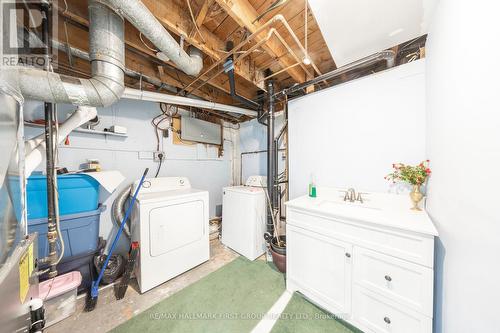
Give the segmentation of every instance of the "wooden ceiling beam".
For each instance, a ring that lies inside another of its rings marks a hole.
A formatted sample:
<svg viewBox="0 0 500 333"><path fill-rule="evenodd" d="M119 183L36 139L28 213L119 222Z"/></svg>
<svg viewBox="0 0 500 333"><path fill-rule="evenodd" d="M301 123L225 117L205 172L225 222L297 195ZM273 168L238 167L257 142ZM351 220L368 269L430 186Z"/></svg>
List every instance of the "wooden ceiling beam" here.
<svg viewBox="0 0 500 333"><path fill-rule="evenodd" d="M162 63L158 60L152 61L152 57L140 50L135 49L133 46L127 43L125 61L126 67L130 69L148 76L154 77L166 84L179 89L183 89L190 81L191 77L171 67L163 66L163 75L160 74L157 66ZM88 32L85 19L71 14L73 18L79 21L76 26L72 20L65 25L63 17L59 21L59 41L70 44L71 46L88 52ZM206 86L193 94L204 99L214 101L225 104L232 104L233 100L228 94L212 87ZM74 61L74 69L90 73L90 65L82 65L82 61ZM63 51L59 51L56 61L69 66L68 58ZM66 40L65 28L67 31L68 40Z"/></svg>
<svg viewBox="0 0 500 333"><path fill-rule="evenodd" d="M190 37L190 32L194 27L190 16L183 6L172 0L141 0L165 27L176 35L184 37L186 42L194 46L213 59L217 61L224 57L225 41L220 38L204 27L203 25L199 26L200 33L204 36L200 38L197 33ZM235 73L260 88L265 88L261 83L255 83L265 76L262 71L256 68L251 62L251 58L247 58L235 66Z"/></svg>
<svg viewBox="0 0 500 333"><path fill-rule="evenodd" d="M141 40L137 31L130 23L126 22L125 27L125 43L127 47L144 55L161 62L156 56L155 52L146 47ZM225 75L218 75L210 80L209 84L227 94L230 94L230 86ZM69 11L59 13L64 17L88 29L89 23L87 19ZM252 91L247 89L245 89L238 92L243 96L252 100L255 97ZM194 79L181 72L173 74L176 75L181 75L185 77L183 81L186 85ZM171 62L167 62L170 66L175 67L175 65ZM209 79L206 77L202 77L202 79ZM84 50L88 50L86 46ZM60 21L64 21L62 18ZM84 39L88 41L88 38ZM206 62L208 59L205 59Z"/></svg>
<svg viewBox="0 0 500 333"><path fill-rule="evenodd" d="M215 0L205 0L198 14L197 15L196 20L195 20L198 27L202 26L203 22L204 22L210 8L213 4L214 4Z"/></svg>
<svg viewBox="0 0 500 333"><path fill-rule="evenodd" d="M258 13L248 0L215 0L231 17L235 21L241 26L246 28L253 34L257 29L263 25L259 22L253 22L258 17ZM287 56L288 57L281 57L279 61L282 67L285 68L289 67L288 72L297 82L304 82L306 79L306 73L299 66L291 67L295 62L292 58ZM275 39L269 39L266 43L265 50L269 52L272 55L279 56L286 53L286 49ZM267 31L263 31L255 40L259 41L265 38Z"/></svg>

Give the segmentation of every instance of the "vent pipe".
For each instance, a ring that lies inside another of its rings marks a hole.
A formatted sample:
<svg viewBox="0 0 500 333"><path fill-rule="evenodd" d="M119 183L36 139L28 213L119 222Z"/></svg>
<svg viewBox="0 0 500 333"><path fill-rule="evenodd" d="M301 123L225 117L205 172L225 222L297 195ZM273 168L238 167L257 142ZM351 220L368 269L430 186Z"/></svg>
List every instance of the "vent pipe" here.
<svg viewBox="0 0 500 333"><path fill-rule="evenodd" d="M98 107L108 106L118 101L124 90L124 22L122 18L103 4L92 0L89 4L89 18L90 24L89 33L92 79L83 79L54 73L35 68L19 67L19 87L25 99L38 100L53 103L60 103Z"/></svg>
<svg viewBox="0 0 500 333"><path fill-rule="evenodd" d="M101 0L101 2L108 5L124 17L142 33L146 37L165 55L176 64L179 69L189 75L195 76L199 74L203 67L203 60L201 51L191 46L188 50L188 55L183 49L151 12L140 0Z"/></svg>
<svg viewBox="0 0 500 333"><path fill-rule="evenodd" d="M267 87L268 89L269 100L267 122L267 189L269 196L269 201L270 201L267 218L267 232L272 235L274 235L274 224L273 222L276 206L277 208L276 176L277 175L276 144L274 130L275 105L274 104L274 84L272 80L270 80Z"/></svg>
<svg viewBox="0 0 500 333"><path fill-rule="evenodd" d="M295 85L291 87L280 92L280 94L287 95L298 91L306 88L310 86L326 80L332 79L341 75L349 72L360 67L364 67L375 64L381 61L385 61L388 69L394 66L395 62L396 53L391 50L385 50L366 57L334 70L316 77L304 83Z"/></svg>
<svg viewBox="0 0 500 333"><path fill-rule="evenodd" d="M230 93L233 99L233 100L237 101L250 108L255 109L259 109L260 105L255 102L245 98L237 94L236 89L235 77L234 68L234 59L232 53L227 59L223 66L224 70L227 74L229 79L230 89ZM234 44L231 40L226 43L226 51L230 51L234 48Z"/></svg>

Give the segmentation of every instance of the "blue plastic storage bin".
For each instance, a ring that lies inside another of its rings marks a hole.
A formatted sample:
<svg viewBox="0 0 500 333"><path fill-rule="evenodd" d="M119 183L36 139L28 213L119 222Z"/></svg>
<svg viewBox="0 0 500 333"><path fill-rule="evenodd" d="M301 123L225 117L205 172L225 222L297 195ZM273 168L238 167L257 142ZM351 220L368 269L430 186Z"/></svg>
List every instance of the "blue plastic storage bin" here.
<svg viewBox="0 0 500 333"><path fill-rule="evenodd" d="M67 174L58 176L59 211L61 215L65 215L96 210L98 206L99 194L99 183L93 178L84 174ZM27 188L27 209L28 219L47 218L47 191L46 176L38 173L28 177Z"/></svg>
<svg viewBox="0 0 500 333"><path fill-rule="evenodd" d="M105 209L102 205L99 209L88 212L60 216L60 227L63 237L65 245L65 250L63 258L67 258L92 253L98 249L99 229L100 214ZM39 259L48 256L49 251L48 247L47 234L48 230L47 223L47 218L42 218L38 219L28 219L28 233L38 232L38 251Z"/></svg>

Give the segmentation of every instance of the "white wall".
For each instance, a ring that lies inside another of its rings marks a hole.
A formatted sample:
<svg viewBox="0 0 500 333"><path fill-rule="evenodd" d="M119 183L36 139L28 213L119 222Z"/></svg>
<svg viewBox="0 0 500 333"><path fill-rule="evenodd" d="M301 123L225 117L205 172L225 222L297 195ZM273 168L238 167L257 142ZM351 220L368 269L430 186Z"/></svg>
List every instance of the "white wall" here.
<svg viewBox="0 0 500 333"><path fill-rule="evenodd" d="M262 151L267 149L267 127L261 124L256 119L240 124L240 148L241 152L249 152ZM246 154L242 155L242 182L244 183L249 176L256 175L267 175L267 153L257 153L255 154Z"/></svg>
<svg viewBox="0 0 500 333"><path fill-rule="evenodd" d="M102 214L100 233L105 239L109 239L113 234L113 229L110 212L112 203L117 193L122 188L139 178L146 167L150 168L149 178L156 174L157 163L152 161L152 153L156 148L156 141L153 128L150 122L151 118L161 113L157 103L128 100L123 100L108 108L98 109L98 113L101 118L101 123L97 129L108 127L113 124L124 126L128 128L128 137L124 138L85 134L75 132L70 135L70 146L61 145L59 151L59 165L64 166L71 170L77 169L89 158L98 158L104 170L120 170L127 179L114 194L110 196L101 190L101 202L107 206L107 210ZM231 185L231 152L232 148L231 137L226 135L224 145L225 153L222 158L217 158L217 149L200 144L192 146L181 146L173 144L171 135L168 139L162 139L161 147L166 154L166 160L161 169L160 176L185 176L189 178L193 187L209 191L210 209L210 216L214 217L216 213L216 206L222 204L222 187ZM43 118L43 108L41 103L28 102L25 107L25 120ZM58 105L58 112L60 120L65 119L68 112L75 109L69 105ZM41 129L26 127L25 134L27 138L41 133ZM44 162L38 170L45 170Z"/></svg>
<svg viewBox="0 0 500 333"><path fill-rule="evenodd" d="M426 159L425 150L425 62L421 60L317 92L289 102L290 199L307 193L307 186L313 172L317 186L353 187L369 191L387 191L390 186L383 178L389 172L393 162L416 163Z"/></svg>
<svg viewBox="0 0 500 333"><path fill-rule="evenodd" d="M500 174L500 110L499 87L500 68L496 56L500 50L497 40L500 32L498 21L498 3L490 1L473 2L461 0L442 0L434 23L431 27L427 49L427 130L427 145L433 173L429 183L427 209L436 225L440 235L436 246L435 321L435 332L499 332L500 322L498 300L500 295L500 216L498 209Z"/></svg>
<svg viewBox="0 0 500 333"><path fill-rule="evenodd" d="M255 119L241 124L239 132L240 136L240 148L241 152L248 152L263 151L267 150L267 127L261 124ZM267 175L267 152L260 152L262 153L250 154L242 154L242 181L244 184L248 177L254 175ZM275 133L277 136L283 125L284 119L283 113L281 112L275 116ZM285 155L284 151L280 151L278 157L278 172L283 172L285 165ZM281 142L281 148L284 148L284 142Z"/></svg>

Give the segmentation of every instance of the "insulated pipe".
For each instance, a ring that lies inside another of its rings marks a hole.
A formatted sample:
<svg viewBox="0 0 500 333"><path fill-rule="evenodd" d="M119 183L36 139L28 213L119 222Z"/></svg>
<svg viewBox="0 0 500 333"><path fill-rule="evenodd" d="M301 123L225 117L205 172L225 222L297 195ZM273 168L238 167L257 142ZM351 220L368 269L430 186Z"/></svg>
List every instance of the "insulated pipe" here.
<svg viewBox="0 0 500 333"><path fill-rule="evenodd" d="M356 61L327 73L321 75L308 81L301 84L296 85L282 91L276 94L275 97L279 94L287 95L300 90L304 89L321 81L328 80L339 76L357 68L369 66L381 61L386 61L387 67L389 68L394 66L395 62L396 53L391 50L385 50L366 57Z"/></svg>
<svg viewBox="0 0 500 333"><path fill-rule="evenodd" d="M104 5L95 1L89 1L89 24L90 57L92 72L92 79L82 79L41 70L36 68L18 67L20 90L25 98L47 102L104 107L112 104L119 100L124 90L124 23L122 18Z"/></svg>
<svg viewBox="0 0 500 333"><path fill-rule="evenodd" d="M108 5L124 17L142 33L146 37L180 69L187 74L194 76L198 75L203 67L203 60L201 52L197 49L193 47L189 47L189 56L151 12L140 0L99 0L103 3Z"/></svg>
<svg viewBox="0 0 500 333"><path fill-rule="evenodd" d="M141 90L129 88L125 88L122 98L155 102L161 102L169 104L184 106L189 106L212 110L216 110L225 112L241 114L253 117L257 117L257 111L242 108L223 104L186 97L171 95L155 92Z"/></svg>

